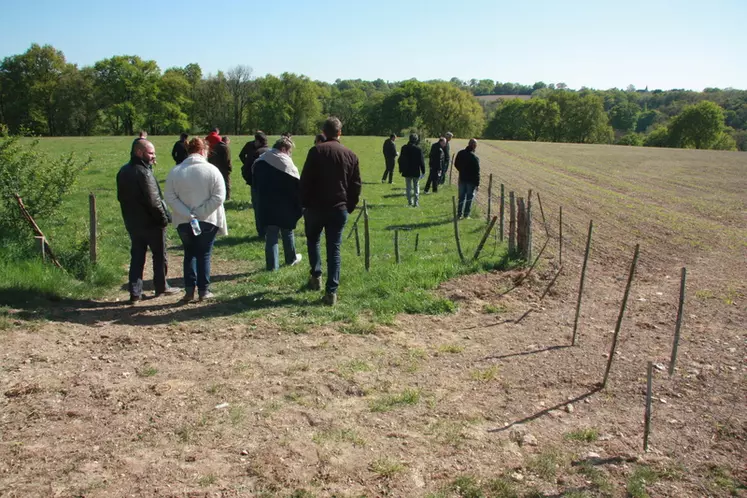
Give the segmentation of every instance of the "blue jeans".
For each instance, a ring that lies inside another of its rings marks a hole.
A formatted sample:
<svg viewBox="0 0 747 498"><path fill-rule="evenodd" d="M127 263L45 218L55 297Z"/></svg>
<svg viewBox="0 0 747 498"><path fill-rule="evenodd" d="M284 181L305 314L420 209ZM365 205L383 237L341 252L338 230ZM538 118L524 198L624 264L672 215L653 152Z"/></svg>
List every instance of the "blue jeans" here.
<svg viewBox="0 0 747 498"><path fill-rule="evenodd" d="M131 296L141 297L143 289L143 278L147 249L151 250L153 262L153 275L154 287L157 294L163 293L168 287L166 280L167 270L166 247L166 228L153 228L137 232L130 232L131 246L131 259L130 263L128 289Z"/></svg>
<svg viewBox="0 0 747 498"><path fill-rule="evenodd" d="M339 285L341 262L341 247L344 228L348 218L348 213L346 209L331 208L327 209L313 209L307 208L304 214L305 222L305 231L312 277L320 277L322 273L320 246L321 231L325 231L327 263L327 277L325 289L327 293L336 293Z"/></svg>
<svg viewBox="0 0 747 498"><path fill-rule="evenodd" d="M419 177L405 177L406 185L406 193L409 206L410 205L419 206Z"/></svg>
<svg viewBox="0 0 747 498"><path fill-rule="evenodd" d="M475 191L477 187L474 183L459 182L458 188L459 193L458 216L462 216L469 217L474 197Z"/></svg>
<svg viewBox="0 0 747 498"><path fill-rule="evenodd" d="M266 267L268 271L279 270L279 254L278 243L279 233L282 237L285 263L290 264L294 262L296 258L296 250L293 230L281 228L273 225L266 226L265 245Z"/></svg>
<svg viewBox="0 0 747 498"><path fill-rule="evenodd" d="M202 231L200 235L194 236L190 223L184 223L177 226L177 230L184 247L184 258L183 265L185 288L187 293L193 293L196 286L201 297L209 290L211 263L211 255L218 228L214 225L200 220L200 226Z"/></svg>

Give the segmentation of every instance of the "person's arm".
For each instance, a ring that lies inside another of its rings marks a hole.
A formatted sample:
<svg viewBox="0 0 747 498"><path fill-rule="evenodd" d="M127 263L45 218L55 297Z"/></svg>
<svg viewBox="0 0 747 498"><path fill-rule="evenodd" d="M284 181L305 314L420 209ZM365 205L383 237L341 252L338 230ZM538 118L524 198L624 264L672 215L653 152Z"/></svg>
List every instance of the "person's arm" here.
<svg viewBox="0 0 747 498"><path fill-rule="evenodd" d="M208 217L224 203L226 195L226 189L224 180L220 172L215 169L212 172L210 195L201 205L194 208L191 212L199 219L203 219Z"/></svg>
<svg viewBox="0 0 747 498"><path fill-rule="evenodd" d="M476 184L475 182L476 187L479 187L480 181L480 164L479 157L477 156L473 153L475 165L476 175Z"/></svg>
<svg viewBox="0 0 747 498"><path fill-rule="evenodd" d="M314 168L314 162L316 154L316 147L312 147L308 152L300 178L300 192L302 205L304 208L309 206L309 202L314 186L315 173Z"/></svg>
<svg viewBox="0 0 747 498"><path fill-rule="evenodd" d="M248 143L244 145L239 154L239 158L242 163L242 164L246 164L248 157L247 158L249 151L249 141Z"/></svg>
<svg viewBox="0 0 747 498"><path fill-rule="evenodd" d="M425 175L426 168L425 167L425 163L424 154L422 150L418 148L419 154L419 159L420 165L419 165L421 173L421 177Z"/></svg>
<svg viewBox="0 0 747 498"><path fill-rule="evenodd" d="M159 194L159 188L156 180L153 174L148 169L143 172L137 174L137 179L139 186L145 197L148 209L153 219L158 221L162 227L167 227L169 222L168 216L164 208L164 206Z"/></svg>
<svg viewBox="0 0 747 498"><path fill-rule="evenodd" d="M172 159L176 162L178 162L177 157L178 153L177 149L178 145L178 142L174 144L174 145L172 148L172 153L171 151Z"/></svg>
<svg viewBox="0 0 747 498"><path fill-rule="evenodd" d="M173 211L184 217L188 217L192 214L190 208L181 201L176 193L173 176L171 174L167 177L164 195L166 201Z"/></svg>
<svg viewBox="0 0 747 498"><path fill-rule="evenodd" d="M231 171L232 173L232 167L231 152L230 147L226 144L225 150L226 158L225 156L225 161L226 171L230 173Z"/></svg>
<svg viewBox="0 0 747 498"><path fill-rule="evenodd" d="M362 188L362 184L358 159L356 156L353 167L352 167L348 181L347 202L347 206L348 214L351 214L355 209L359 201Z"/></svg>

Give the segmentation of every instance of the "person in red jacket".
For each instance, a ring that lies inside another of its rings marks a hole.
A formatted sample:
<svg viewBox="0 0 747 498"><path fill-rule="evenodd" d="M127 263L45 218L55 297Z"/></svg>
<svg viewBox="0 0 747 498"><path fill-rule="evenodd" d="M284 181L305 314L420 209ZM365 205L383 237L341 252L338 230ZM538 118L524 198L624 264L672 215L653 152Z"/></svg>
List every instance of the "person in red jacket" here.
<svg viewBox="0 0 747 498"><path fill-rule="evenodd" d="M222 141L222 139L220 135L220 131L218 127L214 127L211 131L206 137L205 139L208 143L211 151L216 145Z"/></svg>

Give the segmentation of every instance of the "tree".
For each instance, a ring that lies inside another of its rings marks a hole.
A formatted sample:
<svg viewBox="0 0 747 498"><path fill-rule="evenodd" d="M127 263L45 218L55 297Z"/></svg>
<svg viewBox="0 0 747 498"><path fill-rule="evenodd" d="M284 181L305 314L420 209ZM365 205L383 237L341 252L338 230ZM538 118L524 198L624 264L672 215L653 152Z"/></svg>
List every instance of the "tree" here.
<svg viewBox="0 0 747 498"><path fill-rule="evenodd" d="M384 128L399 134L406 132L415 125L419 115L419 103L425 90L425 84L415 80L408 80L388 94L382 101L381 118Z"/></svg>
<svg viewBox="0 0 747 498"><path fill-rule="evenodd" d="M526 127L526 120L525 109L527 104L520 99L509 99L502 101L489 121L485 133L485 137L490 139L511 140L526 140L529 136Z"/></svg>
<svg viewBox="0 0 747 498"><path fill-rule="evenodd" d="M647 131L651 127L657 124L664 123L665 119L659 111L655 110L650 110L642 112L638 115L638 118L635 131L639 133L643 133Z"/></svg>
<svg viewBox="0 0 747 498"><path fill-rule="evenodd" d="M307 77L285 72L281 75L282 89L282 98L284 114L287 118L286 123L286 130L293 134L301 134L316 133L319 128L318 125L321 120L321 103L319 99L319 91L317 85Z"/></svg>
<svg viewBox="0 0 747 498"><path fill-rule="evenodd" d="M484 114L479 104L470 93L459 89L448 83L435 83L426 85L418 106L418 114L426 128L432 132L441 134L451 131L456 137L471 137L480 135L485 124Z"/></svg>
<svg viewBox="0 0 747 498"><path fill-rule="evenodd" d="M611 108L609 112L609 121L613 128L613 129L625 132L629 132L635 128L638 120L638 116L640 112L640 107L636 104L632 102L623 102L625 103L620 103Z"/></svg>
<svg viewBox="0 0 747 498"><path fill-rule="evenodd" d="M232 123L231 102L231 97L226 78L223 72L219 71L215 76L210 75L201 81L196 90L195 109L197 120L197 125L203 130L209 130L214 127L218 127L222 129L229 129Z"/></svg>
<svg viewBox="0 0 747 498"><path fill-rule="evenodd" d="M567 141L579 143L610 143L613 137L612 129L609 125L607 115L604 111L602 99L594 95L588 95L581 97L576 96L570 100L565 112L561 114L561 122Z"/></svg>
<svg viewBox="0 0 747 498"><path fill-rule="evenodd" d="M190 107L192 102L189 96L191 92L190 84L182 71L177 69L168 69L157 82L153 93L148 96L147 115L145 126L152 134L177 134L190 128L189 117L185 111Z"/></svg>
<svg viewBox="0 0 747 498"><path fill-rule="evenodd" d="M523 114L526 134L530 140L535 141L542 139L550 139L552 131L560 123L560 108L558 104L542 98L533 98L524 103Z"/></svg>
<svg viewBox="0 0 747 498"><path fill-rule="evenodd" d="M669 134L672 145L676 147L693 147L697 149L707 149L712 148L721 140L724 133L724 112L715 102L703 101L695 105L686 106L681 113L672 120L669 127Z"/></svg>
<svg viewBox="0 0 747 498"><path fill-rule="evenodd" d="M228 70L226 74L226 82L228 91L232 99L232 112L233 118L231 131L235 134L240 134L242 130L243 118L245 110L249 102L250 88L252 68L245 65L238 65Z"/></svg>

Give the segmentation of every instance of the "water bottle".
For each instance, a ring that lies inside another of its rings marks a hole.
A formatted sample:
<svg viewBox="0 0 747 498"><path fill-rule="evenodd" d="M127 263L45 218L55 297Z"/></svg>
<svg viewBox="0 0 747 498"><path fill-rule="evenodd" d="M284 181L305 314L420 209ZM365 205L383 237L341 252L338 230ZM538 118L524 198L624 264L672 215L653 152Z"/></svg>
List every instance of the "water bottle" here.
<svg viewBox="0 0 747 498"><path fill-rule="evenodd" d="M194 236L199 236L201 233L201 228L199 222L199 220L195 218L192 218L190 222L190 223Z"/></svg>

